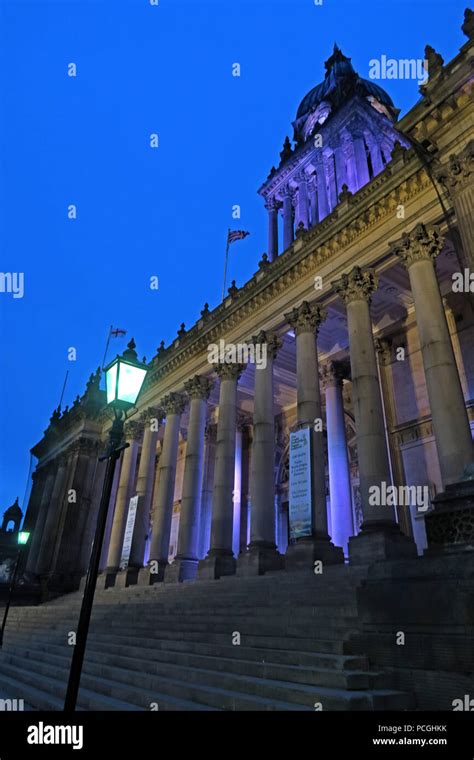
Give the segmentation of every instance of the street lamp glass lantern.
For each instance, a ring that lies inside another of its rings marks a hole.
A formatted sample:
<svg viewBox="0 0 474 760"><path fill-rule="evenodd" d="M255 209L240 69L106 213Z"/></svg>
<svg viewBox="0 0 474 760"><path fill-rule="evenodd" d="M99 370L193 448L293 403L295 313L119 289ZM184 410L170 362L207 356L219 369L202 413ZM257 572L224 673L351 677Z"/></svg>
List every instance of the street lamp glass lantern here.
<svg viewBox="0 0 474 760"><path fill-rule="evenodd" d="M121 356L117 356L105 369L107 400L107 404L112 404L118 408L126 409L134 405L136 401L142 386L148 369L146 365L139 361L135 350L135 343L132 338L127 348Z"/></svg>
<svg viewBox="0 0 474 760"><path fill-rule="evenodd" d="M26 545L29 539L30 535L30 533L25 531L19 531L18 536L18 544L21 545Z"/></svg>

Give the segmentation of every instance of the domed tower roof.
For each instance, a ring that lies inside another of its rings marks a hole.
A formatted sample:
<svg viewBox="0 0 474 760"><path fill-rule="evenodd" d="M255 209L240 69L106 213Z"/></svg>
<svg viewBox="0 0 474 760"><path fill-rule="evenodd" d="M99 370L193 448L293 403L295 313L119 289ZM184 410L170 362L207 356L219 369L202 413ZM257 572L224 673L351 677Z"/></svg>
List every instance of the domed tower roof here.
<svg viewBox="0 0 474 760"><path fill-rule="evenodd" d="M326 74L324 80L308 92L300 103L294 124L295 130L295 138L301 140L306 119L321 106L326 106L332 111L336 110L352 96L358 94L363 97L374 99L385 109L392 118L396 118L397 111L390 97L383 88L371 81L360 77L351 64L351 59L345 56L335 43L332 55L325 63Z"/></svg>

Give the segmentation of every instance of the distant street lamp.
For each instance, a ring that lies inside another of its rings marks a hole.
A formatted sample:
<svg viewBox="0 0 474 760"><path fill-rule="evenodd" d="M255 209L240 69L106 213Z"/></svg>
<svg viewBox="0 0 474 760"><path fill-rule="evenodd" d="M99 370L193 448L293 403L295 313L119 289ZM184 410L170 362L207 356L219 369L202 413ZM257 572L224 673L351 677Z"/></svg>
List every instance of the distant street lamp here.
<svg viewBox="0 0 474 760"><path fill-rule="evenodd" d="M109 443L107 452L101 460L107 460L107 467L104 481L95 534L85 586L68 683L64 706L64 711L75 711L84 657L99 567L116 462L123 451L129 444L123 442L123 434L126 411L134 406L144 381L147 371L147 366L139 361L135 349L135 343L132 338L122 356L117 356L105 369L107 403L113 410L115 415L109 434Z"/></svg>
<svg viewBox="0 0 474 760"><path fill-rule="evenodd" d="M19 531L17 539L18 546L18 550L13 573L10 584L7 602L4 613L2 625L0 631L0 648L3 644L4 633L11 601L19 567L23 549L27 543L30 535L30 533L25 531Z"/></svg>

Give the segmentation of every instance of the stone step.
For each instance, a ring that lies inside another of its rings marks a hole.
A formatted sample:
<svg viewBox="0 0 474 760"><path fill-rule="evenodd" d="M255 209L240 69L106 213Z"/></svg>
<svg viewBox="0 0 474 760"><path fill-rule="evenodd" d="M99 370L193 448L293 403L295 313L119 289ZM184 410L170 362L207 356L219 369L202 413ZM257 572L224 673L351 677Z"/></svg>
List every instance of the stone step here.
<svg viewBox="0 0 474 760"><path fill-rule="evenodd" d="M253 647L211 644L201 642L152 639L148 641L146 649L147 657L160 660L164 656L178 653L238 659L279 664L342 670L368 670L368 661L364 655L346 655L327 653L296 651L285 649L269 649ZM133 656L140 657L143 653L143 646L139 646L134 636L124 637L125 641L112 641L109 636L105 637L92 633L88 640L88 650L101 651L122 656ZM46 638L34 637L34 648L55 654L59 648L64 649L64 642L59 643ZM26 647L33 644L30 637L18 637L14 640L15 647L20 645Z"/></svg>
<svg viewBox="0 0 474 760"><path fill-rule="evenodd" d="M221 674L231 674L311 685L317 685L332 688L357 690L375 687L385 687L388 679L381 673L371 673L362 670L292 665L230 657L224 657L158 650L153 653L148 650L144 660L143 651L137 650L132 654L126 647L124 655L95 649L95 641L91 638L88 643L86 658L88 662L116 667L131 671L136 670L142 673L169 676L178 680L185 679L190 672L197 677L197 671L207 671L203 677L212 685L220 685L208 680L208 675ZM64 645L50 646L45 658L45 650L31 644L23 648L22 655L25 659L46 659L59 665L68 659Z"/></svg>
<svg viewBox="0 0 474 760"><path fill-rule="evenodd" d="M279 709L273 705L280 702L286 705L291 704L312 709L316 703L321 703L323 709L370 710L380 701L400 706L404 704L403 695L398 692L388 690L370 691L352 691L290 683L282 681L212 672L212 683L207 680L211 674L206 672L204 681L203 672L196 669L184 669L184 682L170 675L177 669L169 669L168 675L156 675L127 670L102 664L97 665L85 660L81 683L86 690L92 688L100 693L136 704L144 709L150 709L150 703L159 703L162 694L223 709ZM59 667L48 662L28 658L29 671L22 670L24 680L38 688L44 678L53 679L61 686L61 679L66 680L68 671L66 667ZM22 657L5 652L2 657L3 671L8 676L10 667L18 671L25 664ZM243 702L248 704L256 698L262 701L259 707L242 707Z"/></svg>

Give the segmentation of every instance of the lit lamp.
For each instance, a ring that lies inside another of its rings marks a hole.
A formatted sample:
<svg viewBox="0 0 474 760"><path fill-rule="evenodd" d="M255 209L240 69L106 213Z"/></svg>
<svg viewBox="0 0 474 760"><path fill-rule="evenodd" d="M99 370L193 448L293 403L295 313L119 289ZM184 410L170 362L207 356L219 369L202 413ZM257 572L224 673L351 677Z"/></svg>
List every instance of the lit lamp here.
<svg viewBox="0 0 474 760"><path fill-rule="evenodd" d="M7 620L9 610L14 589L21 557L23 548L27 543L31 533L24 531L19 531L17 539L18 549L14 570L9 588L7 603L5 608L2 625L0 631L0 648L3 644L4 632Z"/></svg>
<svg viewBox="0 0 474 760"><path fill-rule="evenodd" d="M96 530L85 584L84 593L80 614L64 706L64 711L74 711L76 706L92 608L98 574L116 462L119 458L123 449L130 445L123 442L123 433L126 411L133 407L141 390L147 371L147 365L138 360L133 338L121 356L117 356L104 370L106 383L107 404L114 411L114 418L109 434L109 446L103 458L107 460L107 466L97 520Z"/></svg>

